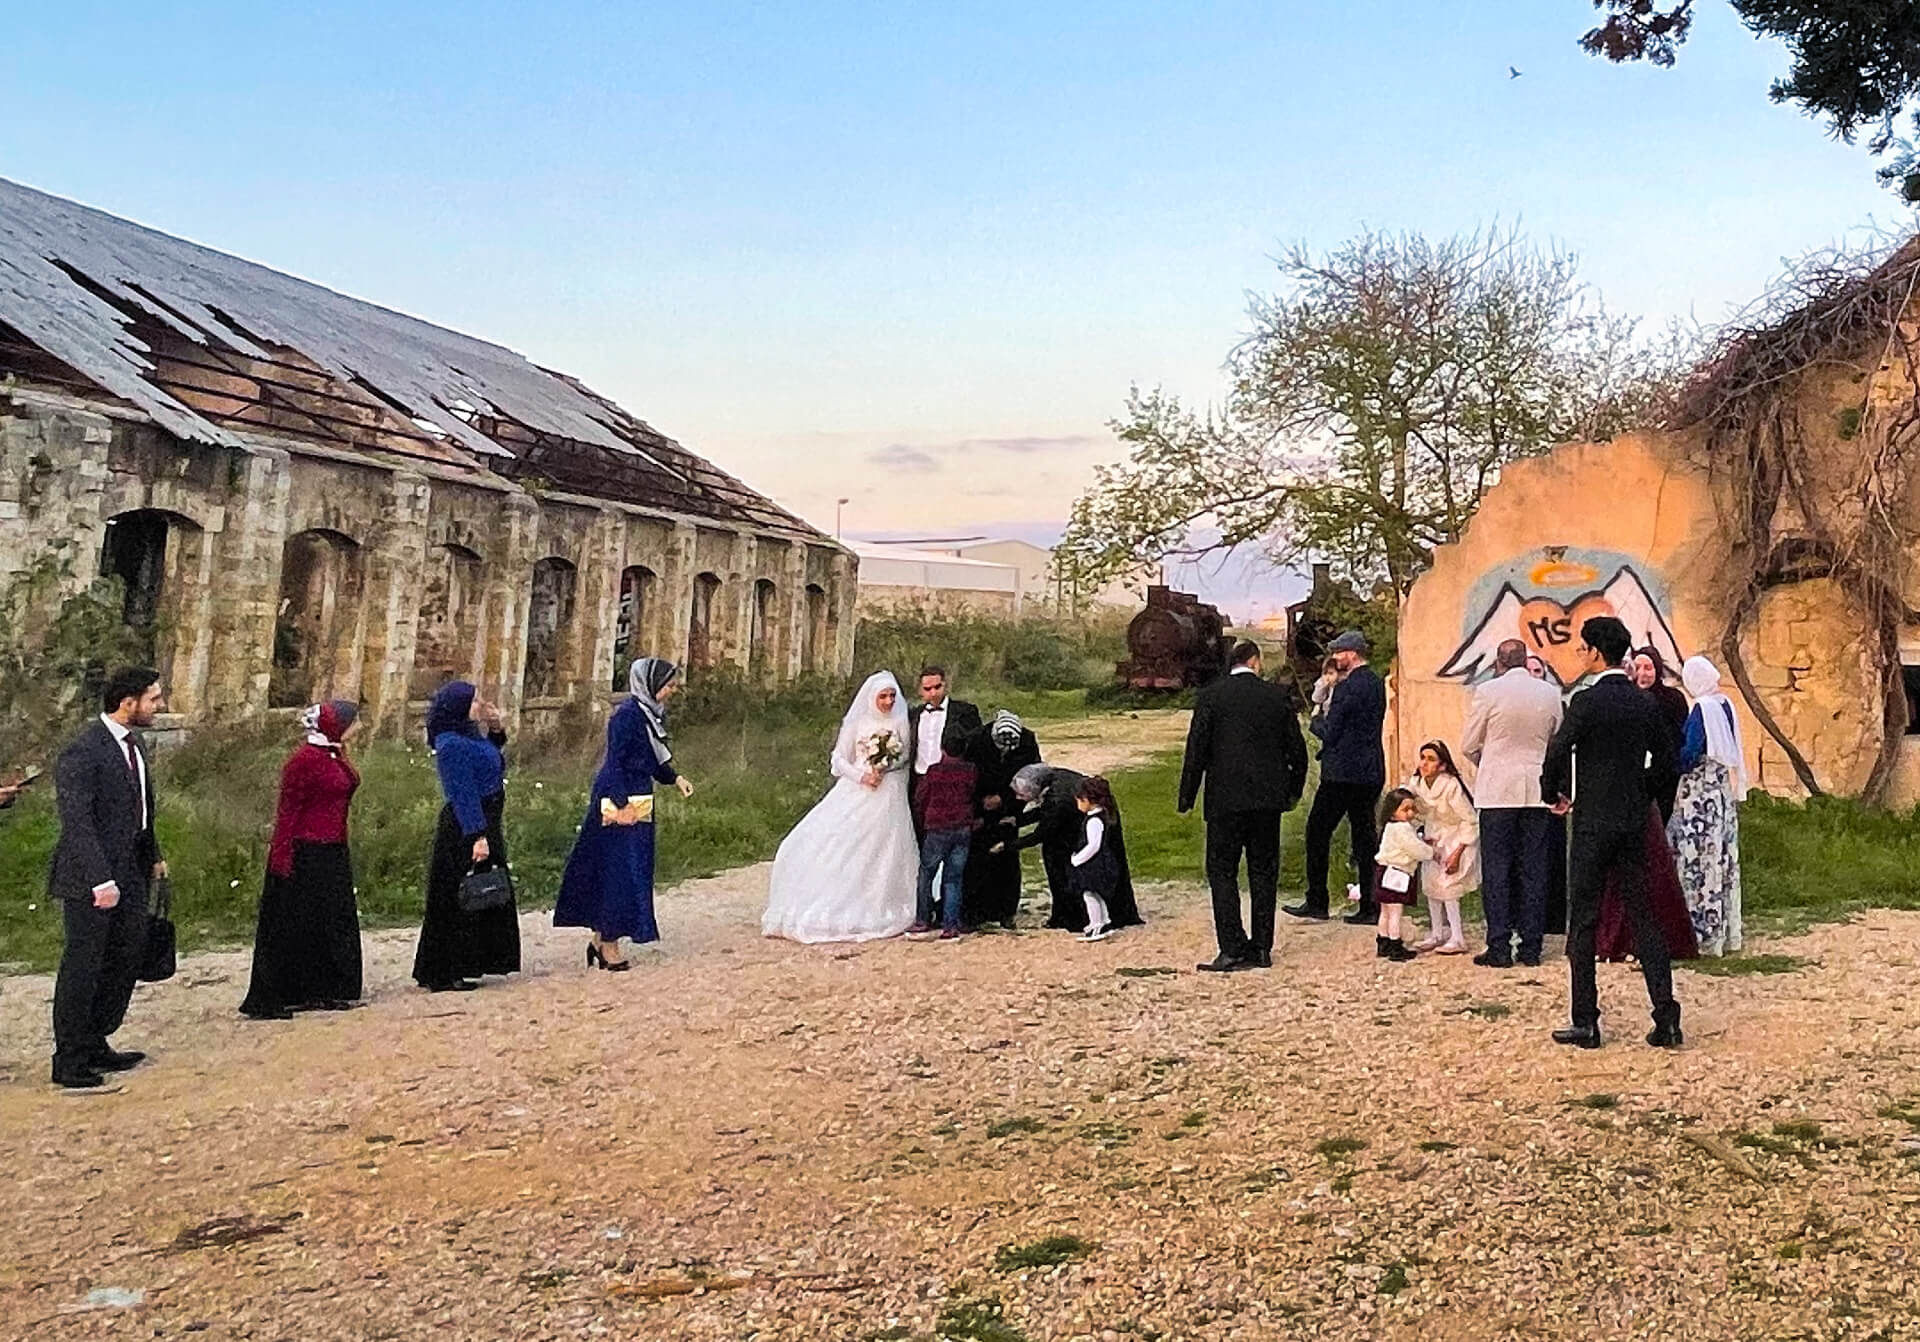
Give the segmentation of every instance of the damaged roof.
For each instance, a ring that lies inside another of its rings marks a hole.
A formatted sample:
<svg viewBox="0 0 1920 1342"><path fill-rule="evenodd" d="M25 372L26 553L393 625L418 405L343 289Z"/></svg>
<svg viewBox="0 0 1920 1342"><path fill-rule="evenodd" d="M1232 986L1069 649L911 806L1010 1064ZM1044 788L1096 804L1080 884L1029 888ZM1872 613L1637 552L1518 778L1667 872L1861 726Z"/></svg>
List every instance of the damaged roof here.
<svg viewBox="0 0 1920 1342"><path fill-rule="evenodd" d="M0 321L31 346L182 439L245 449L252 443L247 428L383 420L412 450L514 478L614 500L825 539L816 529L571 378L540 367L513 351L0 178ZM241 397L201 386L206 373L229 371L167 357L161 345L232 362L243 381L264 366L290 380L258 379L280 391L280 415L265 419L211 408L243 405ZM333 382L325 394L349 419L286 406L313 406L313 389L300 375L309 369Z"/></svg>

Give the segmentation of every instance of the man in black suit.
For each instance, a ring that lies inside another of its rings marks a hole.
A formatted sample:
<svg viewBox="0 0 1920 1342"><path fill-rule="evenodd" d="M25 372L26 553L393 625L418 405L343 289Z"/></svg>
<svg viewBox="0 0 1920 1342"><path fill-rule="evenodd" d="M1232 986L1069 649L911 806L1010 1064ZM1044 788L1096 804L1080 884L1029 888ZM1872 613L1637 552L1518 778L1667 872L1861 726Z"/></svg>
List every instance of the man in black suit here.
<svg viewBox="0 0 1920 1342"><path fill-rule="evenodd" d="M1284 908L1288 916L1325 921L1330 915L1328 887L1332 838L1343 820L1348 825L1353 874L1361 893L1359 906L1345 917L1347 924L1373 924L1379 915L1371 893L1377 839L1375 814L1386 780L1383 737L1386 697L1383 680L1367 665L1368 642L1358 630L1347 630L1327 645L1342 674L1325 711L1312 717L1308 727L1321 741L1319 785L1307 819L1305 842L1307 887L1302 903Z"/></svg>
<svg viewBox="0 0 1920 1342"><path fill-rule="evenodd" d="M1219 955L1198 969L1224 973L1271 966L1279 869L1279 833L1282 814L1299 802L1307 771L1306 750L1290 695L1260 677L1260 648L1248 640L1232 648L1229 673L1200 690L1190 723L1177 808L1188 813L1205 783L1206 861ZM1251 938L1241 925L1238 871L1244 852L1251 906Z"/></svg>
<svg viewBox="0 0 1920 1342"><path fill-rule="evenodd" d="M1634 929L1637 951L1651 1003L1655 1029L1646 1038L1656 1048L1681 1045L1680 1007L1674 998L1669 954L1650 902L1645 841L1650 807L1677 767L1671 733L1656 700L1637 689L1622 667L1632 642L1625 624L1609 615L1586 620L1580 634L1597 678L1571 701L1545 755L1541 779L1542 794L1558 813L1572 812L1569 862L1569 928L1567 944L1571 983L1571 1027L1554 1032L1555 1042L1592 1049L1601 1045L1595 976L1595 939L1602 896L1611 875Z"/></svg>
<svg viewBox="0 0 1920 1342"><path fill-rule="evenodd" d="M909 708L909 748L912 764L909 780L910 797L924 775L941 758L943 738L950 724L962 732L970 742L982 726L981 713L975 704L950 697L946 669L939 665L930 664L923 667L919 679L920 702Z"/></svg>
<svg viewBox="0 0 1920 1342"><path fill-rule="evenodd" d="M154 794L146 754L134 733L150 725L165 705L159 673L149 667L115 670L103 687L103 712L59 756L54 772L60 831L51 862L48 893L63 907L65 943L54 992L52 1082L77 1089L103 1085L102 1071L124 1071L140 1063L144 1053L114 1051L107 1041L125 1019L146 937L149 883L167 875L154 833Z"/></svg>

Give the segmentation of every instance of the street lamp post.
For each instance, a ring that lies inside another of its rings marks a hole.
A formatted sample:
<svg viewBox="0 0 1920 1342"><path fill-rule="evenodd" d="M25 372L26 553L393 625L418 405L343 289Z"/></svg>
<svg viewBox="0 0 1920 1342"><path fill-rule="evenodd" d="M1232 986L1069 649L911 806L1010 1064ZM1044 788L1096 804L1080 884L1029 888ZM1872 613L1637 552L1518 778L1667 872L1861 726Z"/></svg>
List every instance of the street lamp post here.
<svg viewBox="0 0 1920 1342"><path fill-rule="evenodd" d="M836 523L835 538L840 540L842 527L842 512L844 505L851 500L839 497L836 501Z"/></svg>

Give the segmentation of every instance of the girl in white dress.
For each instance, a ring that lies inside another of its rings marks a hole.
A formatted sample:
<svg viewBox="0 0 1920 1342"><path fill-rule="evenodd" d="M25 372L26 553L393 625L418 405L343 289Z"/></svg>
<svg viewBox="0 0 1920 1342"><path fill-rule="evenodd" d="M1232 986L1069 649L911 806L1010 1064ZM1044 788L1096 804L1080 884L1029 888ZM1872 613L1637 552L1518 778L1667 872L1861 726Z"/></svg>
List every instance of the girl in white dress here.
<svg viewBox="0 0 1920 1342"><path fill-rule="evenodd" d="M908 804L907 769L912 757L905 705L893 674L880 671L866 680L845 717L830 760L834 787L783 840L775 857L763 927L765 935L810 943L878 939L904 934L915 918L918 853Z"/></svg>
<svg viewBox="0 0 1920 1342"><path fill-rule="evenodd" d="M1432 740L1421 747L1417 768L1406 787L1420 802L1426 840L1436 855L1422 864L1420 885L1429 905L1430 934L1414 946L1415 951L1459 954L1467 951L1461 907L1462 897L1478 888L1480 877L1478 815L1472 796L1462 781L1446 743Z"/></svg>

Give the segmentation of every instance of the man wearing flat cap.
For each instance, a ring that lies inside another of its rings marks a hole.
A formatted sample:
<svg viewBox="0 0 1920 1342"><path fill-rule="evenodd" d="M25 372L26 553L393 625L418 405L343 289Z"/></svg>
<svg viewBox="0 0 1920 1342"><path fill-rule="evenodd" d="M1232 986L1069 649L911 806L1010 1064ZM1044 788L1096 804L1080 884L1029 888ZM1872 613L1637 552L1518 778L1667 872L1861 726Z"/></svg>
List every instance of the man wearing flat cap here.
<svg viewBox="0 0 1920 1342"><path fill-rule="evenodd" d="M1378 916L1372 898L1372 874L1376 848L1375 813L1386 780L1382 734L1386 705L1385 687L1380 677L1367 665L1368 642L1358 630L1348 630L1329 642L1328 650L1342 673L1324 713L1313 718L1308 727L1322 742L1320 781L1306 824L1307 887L1303 901L1283 911L1294 917L1321 920L1330 917L1328 879L1332 838L1343 819L1349 827L1353 875L1362 892L1361 903L1345 920L1353 924L1372 924Z"/></svg>

